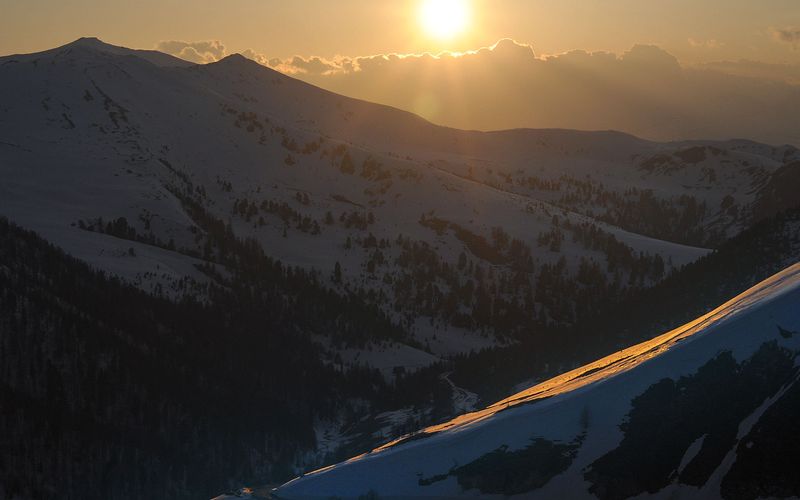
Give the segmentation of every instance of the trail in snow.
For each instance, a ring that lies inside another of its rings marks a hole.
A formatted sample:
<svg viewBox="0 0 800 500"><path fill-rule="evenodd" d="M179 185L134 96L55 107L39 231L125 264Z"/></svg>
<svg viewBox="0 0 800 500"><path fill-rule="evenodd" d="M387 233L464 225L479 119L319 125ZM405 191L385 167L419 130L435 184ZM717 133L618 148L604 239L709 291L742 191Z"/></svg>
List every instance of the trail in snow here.
<svg viewBox="0 0 800 500"><path fill-rule="evenodd" d="M453 403L453 408L455 413L459 413L468 412L474 410L478 401L478 396L474 393L457 386L451 379L452 371L443 374L439 377L449 385L452 391Z"/></svg>

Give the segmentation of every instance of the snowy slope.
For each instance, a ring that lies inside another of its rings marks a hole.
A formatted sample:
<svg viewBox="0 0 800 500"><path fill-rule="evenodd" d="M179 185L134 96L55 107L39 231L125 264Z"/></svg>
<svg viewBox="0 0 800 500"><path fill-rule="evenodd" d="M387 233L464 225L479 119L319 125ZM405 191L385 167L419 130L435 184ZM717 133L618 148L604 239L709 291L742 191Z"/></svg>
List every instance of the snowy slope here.
<svg viewBox="0 0 800 500"><path fill-rule="evenodd" d="M451 270L465 253L470 262L458 275L461 287L474 278L471 264L495 278L487 287L510 281L516 272L502 259L484 255L468 244L458 231L489 241L496 226L530 250L533 271L526 271L524 288L535 291L538 271L563 261L565 274L574 280L583 259L596 262L609 282L627 283L634 271L607 265L604 250L579 241L563 228L591 225L625 245L634 259L641 254L663 258L665 270L695 260L708 252L703 241L690 241L639 230L634 222L598 217L608 196L622 195L632 186L651 191L682 220L679 198L686 195L707 208L684 225L702 234L711 227L732 234L749 224L751 207L773 175L799 157L797 150L735 141L724 143L658 144L615 132L583 132L560 130L462 131L435 126L407 112L331 94L235 55L207 66L188 65L161 53L120 48L92 39L84 39L43 53L0 57L0 215L36 231L74 255L149 290L176 296L198 293L211 278L198 270L204 235L175 194L191 195L211 216L230 224L237 237L257 240L268 255L290 265L314 270L340 292L364 288L431 352L395 345L344 356L389 371L395 366L415 367L445 356L498 344L495 333L445 320L421 306L427 295L452 293L452 283L428 279L437 290L424 290L419 282L410 286L406 299L398 298L397 276L425 276L423 269L401 269L398 236L406 237L408 246L423 245ZM612 192L574 202L560 199L574 193L542 190L526 182L533 176L547 181L566 175ZM133 241L97 230L120 217L145 238ZM684 151L694 146L723 151L697 160ZM708 184L709 169L729 171L724 182ZM550 248L540 239L555 230L564 242ZM561 321L539 304L542 321ZM451 309L469 316L472 302ZM637 273L643 287L659 279ZM523 291L504 298L522 303ZM331 279L338 262L343 280ZM345 218L373 221L351 225ZM372 235L382 248L368 245ZM423 215L436 222L422 225Z"/></svg>
<svg viewBox="0 0 800 500"><path fill-rule="evenodd" d="M794 421L797 415L791 401L799 386L797 358L800 346L800 264L796 264L685 326L538 385L482 410L397 440L370 453L306 475L277 489L276 498L356 498L371 491L384 498L484 496L518 494L526 498L626 498L630 497L683 498L750 498L745 489L748 471L758 466L751 455L782 430L774 426L764 427L760 421ZM770 480L777 489L791 480L779 473ZM796 453L780 458L790 464L798 457ZM714 393L729 395L719 400Z"/></svg>

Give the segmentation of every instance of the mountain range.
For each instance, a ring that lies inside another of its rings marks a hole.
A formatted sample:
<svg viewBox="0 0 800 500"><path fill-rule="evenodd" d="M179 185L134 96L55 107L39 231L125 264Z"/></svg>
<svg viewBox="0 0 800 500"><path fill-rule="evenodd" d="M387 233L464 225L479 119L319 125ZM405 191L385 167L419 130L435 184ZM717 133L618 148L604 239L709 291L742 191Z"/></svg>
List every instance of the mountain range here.
<svg viewBox="0 0 800 500"><path fill-rule="evenodd" d="M537 54L535 46L504 38L491 46L459 53L419 54L380 54L371 56L326 58L297 56L284 59L270 59L250 51L245 54L262 63L329 90L411 111L440 124L467 129L490 130L521 127L556 127L588 130L612 128L654 140L713 139L744 137L765 142L800 144L795 123L800 92L797 65L761 63L741 60L689 65L656 45L638 44L623 52L572 50L558 54Z"/></svg>
<svg viewBox="0 0 800 500"><path fill-rule="evenodd" d="M619 132L529 128L482 133L439 126L405 111L333 94L236 55L200 66L154 51L130 50L87 38L46 52L0 57L0 215L6 237L0 276L14 292L4 295L3 392L19 406L4 422L9 447L21 456L37 458L60 486L17 463L0 469L14 493L38 497L69 497L88 490L109 499L161 492L176 498L215 494L231 486L289 479L300 471L339 460L426 425L436 424L514 392L514 386L545 380L656 334L679 314L700 314L726 291L749 286L797 260L797 190L800 186L800 151L791 145L773 146L745 140L653 142ZM43 409L66 416L49 441L30 440ZM74 443L86 439L91 466L79 467ZM543 436L533 451L558 449L555 436ZM87 434L87 421L106 429L108 434ZM651 315L617 314L635 305ZM448 475L433 488L457 484ZM134 480L120 481L139 463Z"/></svg>

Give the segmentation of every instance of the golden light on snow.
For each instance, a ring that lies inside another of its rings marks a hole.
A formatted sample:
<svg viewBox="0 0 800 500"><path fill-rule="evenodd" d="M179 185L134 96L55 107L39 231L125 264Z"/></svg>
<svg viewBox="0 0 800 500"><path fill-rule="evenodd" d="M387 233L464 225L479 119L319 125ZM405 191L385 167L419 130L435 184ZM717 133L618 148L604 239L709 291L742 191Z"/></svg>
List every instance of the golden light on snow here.
<svg viewBox="0 0 800 500"><path fill-rule="evenodd" d="M427 35L441 40L451 39L465 31L469 25L471 14L471 10L469 0L423 0L420 6L419 13L420 22Z"/></svg>
<svg viewBox="0 0 800 500"><path fill-rule="evenodd" d="M708 313L682 326L650 340L623 350L539 384L481 410L459 416L448 422L428 427L419 433L427 435L464 428L481 422L500 412L516 406L526 404L571 392L631 370L651 359L655 358L676 347L696 334L708 334L715 326L748 309L760 305L766 300L783 292L794 283L800 280L800 264L796 264L751 288ZM378 448L374 452L384 451L408 440L409 436L404 436ZM356 456L351 462L361 458Z"/></svg>

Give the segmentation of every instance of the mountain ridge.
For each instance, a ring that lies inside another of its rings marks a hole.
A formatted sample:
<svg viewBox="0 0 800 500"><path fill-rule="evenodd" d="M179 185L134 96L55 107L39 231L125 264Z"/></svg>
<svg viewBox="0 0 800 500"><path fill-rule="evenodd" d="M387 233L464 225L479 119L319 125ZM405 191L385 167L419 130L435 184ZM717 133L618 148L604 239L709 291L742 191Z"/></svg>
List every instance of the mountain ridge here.
<svg viewBox="0 0 800 500"><path fill-rule="evenodd" d="M332 495L342 498L355 498L370 491L382 498L409 495L429 495L453 497L470 493L468 485L481 484L459 481L459 486L447 477L467 462L477 464L473 457L496 449L519 450L523 443L513 441L525 434L564 442L564 432L553 429L577 426L578 417L573 424L556 424L565 415L558 408L569 406L577 416L579 407L590 408L592 424L588 423L577 443L580 450L587 433L614 434L609 425L620 417L607 418L604 413L625 414L625 403L630 394L637 394L663 379L685 377L697 366L727 350L732 350L738 359L745 359L769 341L793 347L791 379L777 386L781 390L777 394L765 393L766 405L775 404L798 380L797 360L800 344L796 334L800 321L796 306L800 297L800 264L795 264L743 293L696 320L652 340L629 348L546 382L488 407L483 411L466 415L397 440L346 462L309 473L275 490L275 498L322 498ZM558 491L574 498L593 497L590 491L580 491L581 478L577 486L565 490L566 484L577 481L565 469L538 486L516 492L535 498L546 498ZM690 498L720 495L712 489L721 485L701 483L697 490L683 488L683 494ZM475 470L473 474L498 474L494 484L507 483L512 472L488 468ZM590 398L594 391L615 394L617 399L606 399L607 406L597 406L598 397ZM773 318L776 328L751 319L752 315ZM757 325L758 335L748 335L747 329L736 324ZM625 383L636 385L639 389L619 391L615 387ZM759 404L758 415L763 415L769 409ZM596 449L588 453L594 456L603 455ZM550 480L558 482L559 486L547 486ZM523 426L525 431L504 429ZM607 492L600 498L616 498ZM591 457L581 463L592 463ZM657 374L644 374L655 369ZM697 348L703 353L692 353ZM622 410L609 410L621 406Z"/></svg>
<svg viewBox="0 0 800 500"><path fill-rule="evenodd" d="M117 56L133 56L147 61L157 66L172 67L189 67L195 64L157 50L139 49L132 49L107 43L96 37L88 36L79 38L56 48L31 53L0 55L0 63L22 59L27 60L56 54L73 49L80 49Z"/></svg>
<svg viewBox="0 0 800 500"><path fill-rule="evenodd" d="M0 212L63 244L69 251L147 288L174 286L186 276L206 284L209 276L194 271L203 235L183 206L190 198L222 220L230 219L235 232L253 238L277 259L331 276L338 260L344 277L336 288L363 286L386 297L405 292L398 284L381 283L405 250L385 248L401 234L438 250L442 264L437 290L457 289L448 269L464 257L507 274L521 270L535 300L537 271L558 264L563 252L567 271L575 275L581 266L605 266L606 280L645 284L709 251L711 233L722 239L748 226L752 187L761 185L798 151L742 142L653 143L614 131L519 130L474 133L439 127L409 113L332 94L234 55L218 63L177 68L139 64L94 38L73 43L108 56L77 61L57 50L43 53L53 64L2 65L5 94L0 103L9 119L0 129L4 142L18 148L4 147L6 186ZM110 239L105 225L122 217L135 234L148 234L146 241L131 242L138 257L127 260L112 256L126 251L125 242ZM448 306L447 337L459 337L461 329L476 330L452 304ZM674 222L642 229L641 203ZM623 268L617 271L608 252L623 252ZM368 244L370 234L384 242L377 252ZM462 268L457 287L475 278ZM65 176L55 165L67 164L75 175ZM348 249L347 240L362 244L362 253ZM491 344L474 338L465 349ZM520 305L522 292L503 300ZM542 321L561 321L545 310ZM72 192L65 187L82 179ZM465 306L478 307L473 298Z"/></svg>

